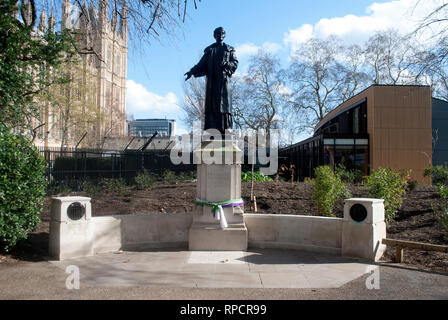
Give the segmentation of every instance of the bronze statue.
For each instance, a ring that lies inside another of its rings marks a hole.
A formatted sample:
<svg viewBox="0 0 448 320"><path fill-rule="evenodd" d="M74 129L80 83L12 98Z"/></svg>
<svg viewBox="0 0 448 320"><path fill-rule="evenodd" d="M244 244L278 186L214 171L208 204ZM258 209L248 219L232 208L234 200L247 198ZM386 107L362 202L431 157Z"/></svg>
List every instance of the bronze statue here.
<svg viewBox="0 0 448 320"><path fill-rule="evenodd" d="M214 29L214 37L217 41L205 49L202 57L198 64L185 74L187 76L185 80L186 82L192 75L196 77L206 76L205 118L204 123L204 130L213 128L219 130L223 135L226 129L232 129L232 110L230 86L230 79L236 70L238 65L238 61L236 57L234 48L224 43L225 31L222 27Z"/></svg>

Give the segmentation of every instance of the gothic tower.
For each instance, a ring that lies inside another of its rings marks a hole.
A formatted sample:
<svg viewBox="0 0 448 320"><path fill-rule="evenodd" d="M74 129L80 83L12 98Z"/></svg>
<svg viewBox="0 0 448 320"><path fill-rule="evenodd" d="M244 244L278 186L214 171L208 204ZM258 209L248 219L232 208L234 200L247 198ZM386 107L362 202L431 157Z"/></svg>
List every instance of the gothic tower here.
<svg viewBox="0 0 448 320"><path fill-rule="evenodd" d="M98 111L95 121L89 121L89 127L76 127L75 125L70 128L69 139L63 139L55 123L62 120L53 112L47 112L45 130L48 134L35 144L50 147L61 147L61 143L68 147L76 146L84 132L88 132L87 137L79 147L92 148L97 148L101 146L104 137L119 136L126 136L126 92L128 37L127 7L125 3L122 8L111 8L107 0L99 0L99 8L85 6L77 8L68 0L64 0L62 4L62 12L61 27L72 31L78 44L78 50L82 51L80 67L85 74L81 77L75 78L79 83L72 84L73 87L88 88L89 92L80 94L79 98L81 107L86 108L83 104L93 103ZM54 31L55 27L55 19L53 9L48 20L44 11L41 16L38 30L44 33L47 29ZM94 136L96 141L91 141Z"/></svg>

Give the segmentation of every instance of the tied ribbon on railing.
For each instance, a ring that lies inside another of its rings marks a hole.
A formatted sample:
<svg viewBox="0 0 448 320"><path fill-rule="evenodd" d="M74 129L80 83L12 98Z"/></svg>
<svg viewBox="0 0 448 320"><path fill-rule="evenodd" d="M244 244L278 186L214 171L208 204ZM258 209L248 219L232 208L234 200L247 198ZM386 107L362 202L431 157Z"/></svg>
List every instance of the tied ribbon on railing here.
<svg viewBox="0 0 448 320"><path fill-rule="evenodd" d="M221 228L227 228L228 226L223 209L225 207L232 207L241 206L245 205L243 199L232 199L230 200L217 203L208 202L197 198L194 202L195 204L203 206L210 206L215 219L220 221L220 224Z"/></svg>

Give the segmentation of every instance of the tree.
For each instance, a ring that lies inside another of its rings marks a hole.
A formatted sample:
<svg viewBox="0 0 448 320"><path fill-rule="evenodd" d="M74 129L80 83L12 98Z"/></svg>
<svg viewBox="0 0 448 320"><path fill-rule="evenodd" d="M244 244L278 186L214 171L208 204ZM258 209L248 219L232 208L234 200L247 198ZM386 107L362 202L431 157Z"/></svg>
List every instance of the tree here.
<svg viewBox="0 0 448 320"><path fill-rule="evenodd" d="M445 3L438 6L433 10L423 19L419 25L414 31L414 33L419 33L424 31L435 26L439 28L439 29L434 36L437 37L442 38L446 36L448 31L448 27L444 24L448 19L448 3ZM419 6L425 5L424 1L418 0L416 4L414 10L418 10Z"/></svg>
<svg viewBox="0 0 448 320"><path fill-rule="evenodd" d="M97 104L97 79L88 68L87 62L79 57L74 57L62 67L58 71L65 80L65 82L55 86L39 97L40 105L45 106L42 110L43 114L48 115L48 117L41 117L41 119L53 119L48 124L44 122L44 127L46 131L57 135L55 138L60 140L61 151L66 147L69 141L82 142L81 146L83 145L100 147L101 138L98 129L102 127L108 127L108 115L101 111L101 109Z"/></svg>
<svg viewBox="0 0 448 320"><path fill-rule="evenodd" d="M340 94L343 90L343 86L348 84L345 82L347 72L346 68L338 58L342 56L343 52L341 43L336 37L331 37L325 40L312 38L305 43L297 50L292 58L292 62L288 70L288 77L292 87L293 94L290 101L292 109L292 114L300 114L300 121L302 125L302 129L308 130L313 129L316 124L324 118L326 114L336 107L340 102Z"/></svg>
<svg viewBox="0 0 448 320"><path fill-rule="evenodd" d="M204 105L205 107L205 77L198 78L193 78L188 81L184 82L183 86L184 92L184 99L180 107L184 110L185 114L184 122L192 126L194 121L201 121L201 127L203 127L205 112Z"/></svg>
<svg viewBox="0 0 448 320"><path fill-rule="evenodd" d="M364 52L366 68L370 78L373 84L389 84L393 85L402 84L409 84L414 82L415 76L412 71L413 61L412 57L413 51L411 44L411 36L400 36L397 30L389 29L389 30L376 32L367 42Z"/></svg>
<svg viewBox="0 0 448 320"><path fill-rule="evenodd" d="M433 87L433 95L444 100L448 100L448 44L448 27L445 25L448 20L448 4L446 3L438 6L423 19L418 27L414 30L413 35L417 37L423 36L425 32L429 32L430 36L428 41L432 44L425 47L420 50L417 57L419 77L423 79ZM422 1L417 1L415 8L416 10L425 3Z"/></svg>
<svg viewBox="0 0 448 320"><path fill-rule="evenodd" d="M52 9L59 11L62 6L62 3L68 1L74 17L74 25L82 23L84 31L93 34L99 32L100 25L95 21L94 16L98 16L103 11L114 23L117 28L129 28L129 33L133 40L133 44L140 47L143 42L149 43L155 39L160 40L161 34L174 37L180 28L180 23L185 21L191 3L197 10L197 3L201 0L55 0L53 3L54 8L42 7L41 9L49 11ZM101 52L96 52L92 38L81 47L78 48L78 52L84 54L93 54L100 56Z"/></svg>
<svg viewBox="0 0 448 320"><path fill-rule="evenodd" d="M369 81L368 76L365 70L365 65L364 67L365 60L362 48L358 45L352 45L344 48L342 56L340 58L345 67L345 75L343 83L339 89L339 93L337 93L341 102L348 100L362 90L368 85Z"/></svg>
<svg viewBox="0 0 448 320"><path fill-rule="evenodd" d="M284 82L285 75L281 70L278 58L261 50L257 54L251 57L247 74L235 78L233 82L233 88L232 92L233 100L234 122L240 128L247 128L255 130L264 129L267 133L271 129L279 129L282 121L282 114L288 92Z"/></svg>
<svg viewBox="0 0 448 320"><path fill-rule="evenodd" d="M36 104L36 97L46 91L53 85L62 81L59 77L50 76L72 53L72 48L68 35L64 32L53 33L50 29L45 33L34 29L36 19L34 2L30 0L21 6L21 19L17 19L19 10L14 0L7 0L0 3L0 124L14 128L20 131L32 131L33 119L39 118L39 110Z"/></svg>
<svg viewBox="0 0 448 320"><path fill-rule="evenodd" d="M38 226L40 222L39 215L42 210L42 205L45 198L46 184L45 173L47 169L46 162L29 140L21 135L15 134L7 127L0 125L0 235L0 251L9 251L19 241L27 238L27 232Z"/></svg>

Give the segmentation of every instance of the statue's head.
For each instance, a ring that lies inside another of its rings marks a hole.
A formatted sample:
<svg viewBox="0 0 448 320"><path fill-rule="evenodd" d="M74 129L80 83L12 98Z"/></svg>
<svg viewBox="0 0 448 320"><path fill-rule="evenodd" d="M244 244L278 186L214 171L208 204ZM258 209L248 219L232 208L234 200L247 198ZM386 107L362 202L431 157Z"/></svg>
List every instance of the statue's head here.
<svg viewBox="0 0 448 320"><path fill-rule="evenodd" d="M223 27L219 27L214 30L214 38L215 38L217 42L223 42L223 41L225 37L226 33Z"/></svg>

